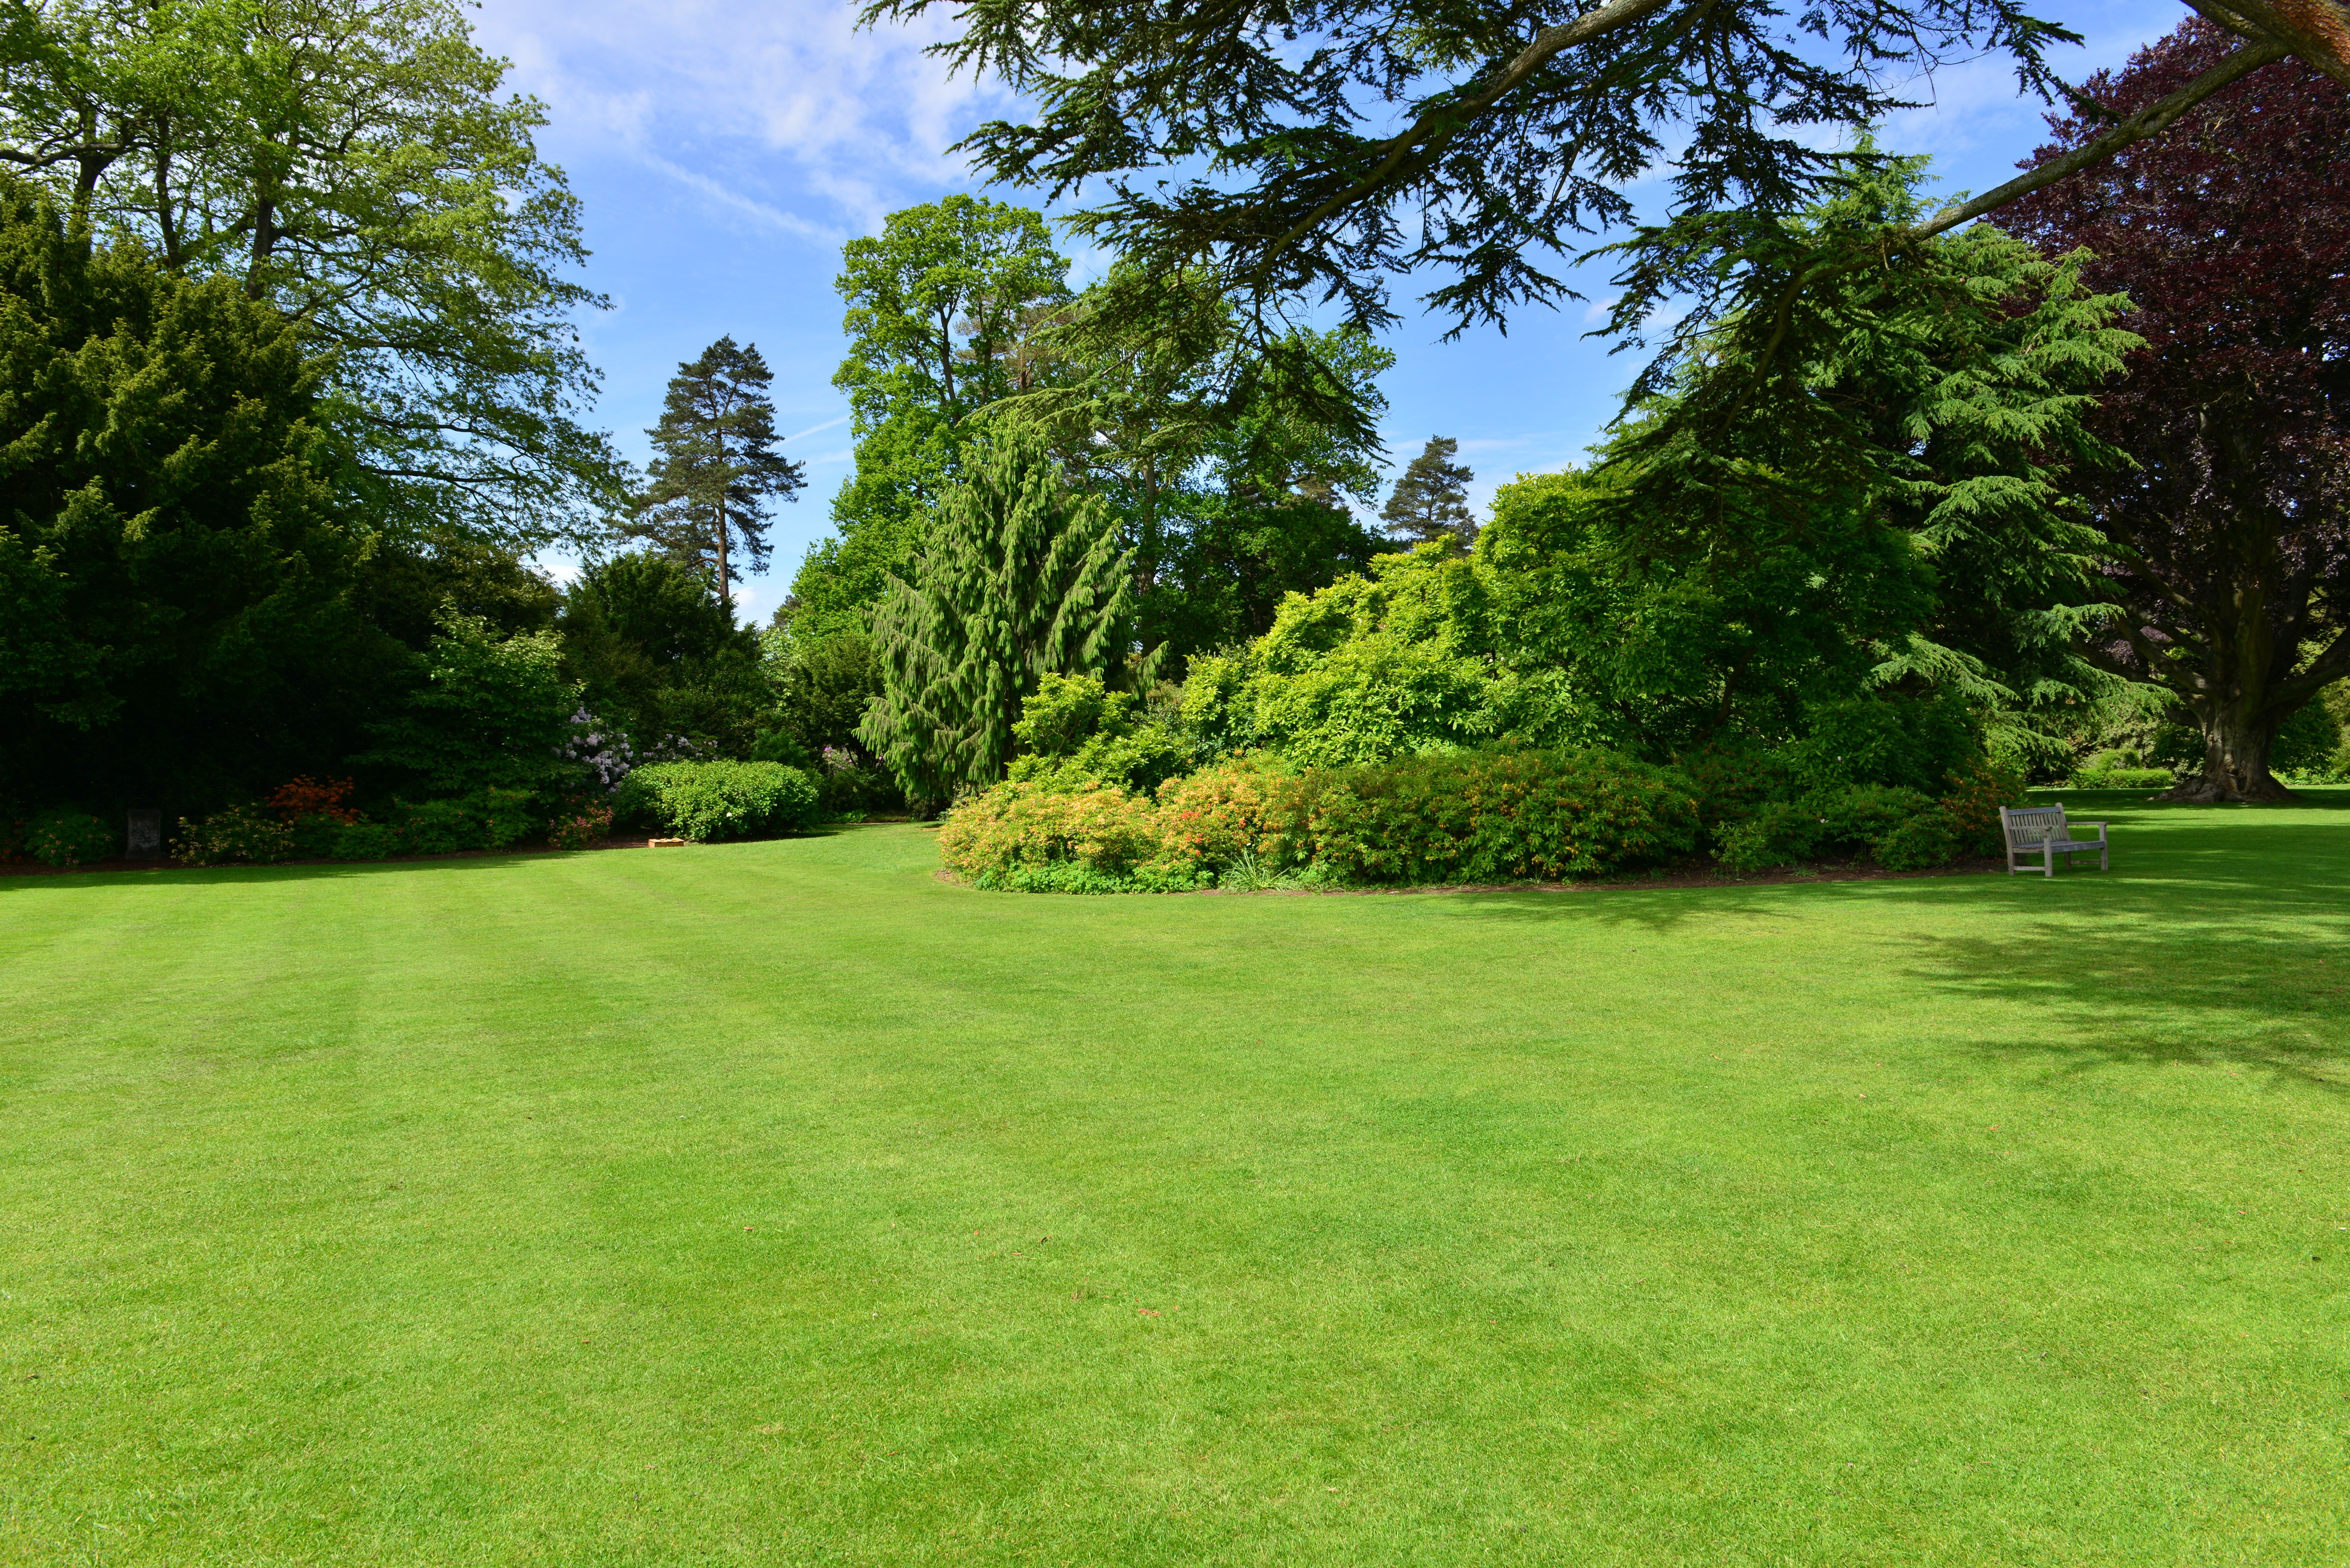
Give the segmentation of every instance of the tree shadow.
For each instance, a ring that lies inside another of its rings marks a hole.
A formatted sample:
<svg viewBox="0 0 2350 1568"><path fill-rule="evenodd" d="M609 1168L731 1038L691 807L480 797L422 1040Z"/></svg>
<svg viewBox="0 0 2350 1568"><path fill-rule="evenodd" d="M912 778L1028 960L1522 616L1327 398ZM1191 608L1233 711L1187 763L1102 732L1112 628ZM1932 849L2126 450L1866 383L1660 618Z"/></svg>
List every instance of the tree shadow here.
<svg viewBox="0 0 2350 1568"><path fill-rule="evenodd" d="M2102 929L2087 940L2075 927L2039 921L2001 937L1919 935L1907 939L1914 957L1905 974L1942 995L2028 1010L2048 1020L2045 1030L1974 1042L1974 1050L1998 1058L2040 1058L2060 1076L2078 1076L2101 1067L2159 1064L2240 1067L2340 1095L2350 1095L2350 919L2330 929L2230 930L2206 923L2162 929Z"/></svg>

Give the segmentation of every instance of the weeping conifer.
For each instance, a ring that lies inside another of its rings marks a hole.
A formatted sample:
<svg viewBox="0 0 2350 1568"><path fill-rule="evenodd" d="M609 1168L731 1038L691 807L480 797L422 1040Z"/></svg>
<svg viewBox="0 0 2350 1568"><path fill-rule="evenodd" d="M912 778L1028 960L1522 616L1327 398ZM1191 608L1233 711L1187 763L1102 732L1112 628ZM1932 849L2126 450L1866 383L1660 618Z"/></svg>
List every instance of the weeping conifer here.
<svg viewBox="0 0 2350 1568"><path fill-rule="evenodd" d="M910 584L896 579L875 616L874 640L885 686L859 727L859 740L890 766L919 809L944 805L961 788L984 785L1003 777L1014 752L1013 726L1045 673L1098 673L1113 656L1112 629L1126 616L1130 559L1117 548L1116 522L1101 502L1071 490L1042 439L1016 428L996 435L989 451L945 496Z"/></svg>

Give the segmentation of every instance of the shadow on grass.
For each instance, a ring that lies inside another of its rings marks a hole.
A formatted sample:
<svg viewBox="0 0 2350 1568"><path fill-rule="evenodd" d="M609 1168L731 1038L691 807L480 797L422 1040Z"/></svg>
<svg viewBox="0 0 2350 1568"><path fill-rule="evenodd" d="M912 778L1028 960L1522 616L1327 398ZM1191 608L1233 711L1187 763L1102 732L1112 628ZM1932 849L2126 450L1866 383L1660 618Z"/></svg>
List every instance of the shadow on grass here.
<svg viewBox="0 0 2350 1568"><path fill-rule="evenodd" d="M263 866L182 867L164 862L138 867L23 872L0 876L0 895L76 889L234 885L393 875L427 870L484 872L510 870L529 863L640 851L640 844L565 851L538 848L470 851L369 861L310 861ZM834 824L787 837L691 846L700 849L723 849L741 844L813 841L886 825Z"/></svg>
<svg viewBox="0 0 2350 1568"><path fill-rule="evenodd" d="M2101 929L2089 935L2054 922L2032 922L2000 937L1918 935L1906 940L1912 959L1904 974L1922 986L1966 1003L1993 1002L2044 1018L2047 1025L2025 1034L1978 1041L1974 1049L1998 1058L2040 1060L2061 1076L2079 1075L2101 1067L2159 1064L2240 1067L2341 1095L2350 1094L2350 962L2342 961L2350 928L2231 932L2221 927Z"/></svg>

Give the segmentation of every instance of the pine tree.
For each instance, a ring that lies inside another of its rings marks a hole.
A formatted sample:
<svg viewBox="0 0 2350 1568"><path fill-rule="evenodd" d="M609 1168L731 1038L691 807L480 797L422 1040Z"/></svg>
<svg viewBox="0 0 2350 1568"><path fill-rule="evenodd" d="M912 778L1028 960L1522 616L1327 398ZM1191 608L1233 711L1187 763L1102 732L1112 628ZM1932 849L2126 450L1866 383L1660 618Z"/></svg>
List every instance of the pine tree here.
<svg viewBox="0 0 2350 1568"><path fill-rule="evenodd" d="M1470 467L1451 462L1458 450L1457 440L1431 437L1420 455L1409 462L1380 515L1391 535L1416 545L1449 540L1457 551L1465 551L1475 537L1476 525L1466 504L1466 485L1475 478Z"/></svg>
<svg viewBox="0 0 2350 1568"><path fill-rule="evenodd" d="M671 379L660 421L648 432L660 454L649 468L653 483L639 500L639 514L626 531L710 576L722 604L731 606L730 582L764 571L768 556L766 500L775 495L790 501L804 483L803 466L777 453L773 405L765 391L774 378L754 345L738 347L729 335L719 339ZM738 551L749 571L735 571L731 556Z"/></svg>
<svg viewBox="0 0 2350 1568"><path fill-rule="evenodd" d="M889 764L918 807L943 805L959 789L1001 779L1014 752L1013 727L1044 673L1095 673L1109 663L1112 628L1127 615L1131 561L1117 548L1116 519L1099 501L1072 490L1041 437L1014 429L997 435L943 500L910 584L895 579L875 618L874 638L884 689L858 729L859 740Z"/></svg>

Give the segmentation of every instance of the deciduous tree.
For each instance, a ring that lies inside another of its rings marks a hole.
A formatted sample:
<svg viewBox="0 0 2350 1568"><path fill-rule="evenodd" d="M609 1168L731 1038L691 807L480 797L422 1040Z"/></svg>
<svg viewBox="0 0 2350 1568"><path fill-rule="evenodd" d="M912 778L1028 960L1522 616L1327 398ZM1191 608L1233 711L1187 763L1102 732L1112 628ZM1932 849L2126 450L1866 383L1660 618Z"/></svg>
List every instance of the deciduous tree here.
<svg viewBox="0 0 2350 1568"><path fill-rule="evenodd" d="M2002 222L2048 250L2092 249L2084 275L2104 289L2126 290L2137 308L2129 324L2146 339L2125 381L2104 395L2092 427L2135 459L2131 466L2085 477L2109 550L2104 570L2115 604L2091 653L2108 670L2168 691L2202 727L2202 770L2175 793L2194 800L2272 800L2286 793L2271 774L2271 750L2281 725L2350 670L2350 102L2329 78L2284 60L2212 98L2166 135L2017 203ZM2106 113L2126 115L2202 72L2230 46L2218 27L2195 20L2083 89ZM2038 161L2053 161L2095 133L2095 120L2063 119Z"/></svg>
<svg viewBox="0 0 2350 1568"><path fill-rule="evenodd" d="M249 298L279 307L326 358L326 418L345 436L380 515L421 535L454 527L525 551L558 538L592 538L619 498L619 464L607 439L579 423L597 383L577 340L575 317L603 303L574 277L584 258L577 203L559 169L539 159L532 138L546 118L538 102L502 92L505 64L476 49L458 0L35 0L7 7L7 67L0 84L0 157L49 191L80 232L136 241L186 277L226 276Z"/></svg>
<svg viewBox="0 0 2350 1568"><path fill-rule="evenodd" d="M959 473L959 453L974 429L971 417L1013 393L1034 387L1036 369L1031 339L1043 314L1068 298L1066 268L1039 213L961 194L889 215L881 234L849 241L836 286L847 307L842 324L852 344L834 379L848 399L857 466L832 504L835 536L811 546L776 623L797 643L866 628L891 576L910 572L934 507Z"/></svg>

